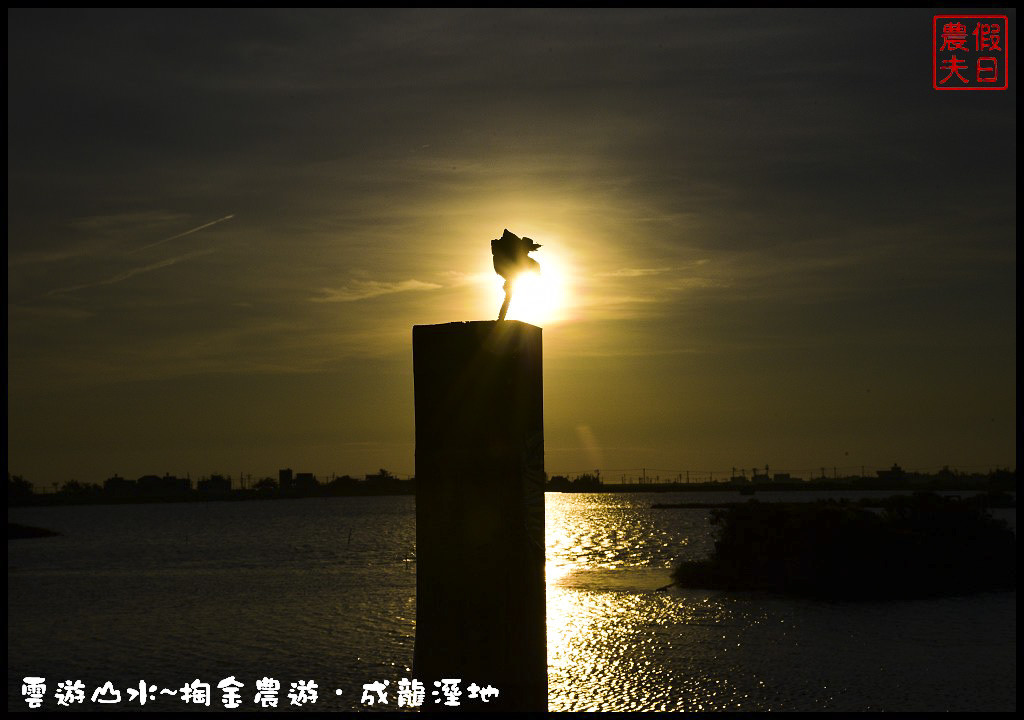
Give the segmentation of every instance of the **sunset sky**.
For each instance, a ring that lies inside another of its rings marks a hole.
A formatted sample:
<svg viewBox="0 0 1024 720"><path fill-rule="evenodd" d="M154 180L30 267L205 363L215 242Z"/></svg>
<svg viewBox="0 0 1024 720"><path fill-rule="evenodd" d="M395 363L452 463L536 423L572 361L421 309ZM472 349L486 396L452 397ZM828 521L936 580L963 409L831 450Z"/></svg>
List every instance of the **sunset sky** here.
<svg viewBox="0 0 1024 720"><path fill-rule="evenodd" d="M937 10L902 11L435 11L8 11L8 470L40 485L151 473L276 475L277 469L359 475L384 467L402 476L414 472L412 325L496 318L502 282L490 267L490 242L506 228L544 244L534 255L556 287L544 317L522 317L544 326L546 466L549 473L650 468L673 472L762 467L806 477L820 468L986 469L1016 465L1016 144L1015 11L1009 10L1010 88L1001 92L940 92L932 89L931 19Z"/></svg>

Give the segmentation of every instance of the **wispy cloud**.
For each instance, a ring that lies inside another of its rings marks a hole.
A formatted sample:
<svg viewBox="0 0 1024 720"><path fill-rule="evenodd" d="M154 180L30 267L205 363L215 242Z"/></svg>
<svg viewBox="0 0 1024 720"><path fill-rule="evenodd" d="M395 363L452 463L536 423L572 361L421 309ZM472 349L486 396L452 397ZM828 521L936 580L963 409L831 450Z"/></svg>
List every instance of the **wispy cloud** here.
<svg viewBox="0 0 1024 720"><path fill-rule="evenodd" d="M215 249L204 249L165 259L149 265L132 268L109 278L89 283L84 283L51 290L44 297L51 297L56 295L67 294L94 287L115 284L136 276L186 261L201 256L213 253Z"/></svg>
<svg viewBox="0 0 1024 720"><path fill-rule="evenodd" d="M613 271L597 273L597 277L624 277L631 278L652 276L670 272L673 268L664 267L660 268L624 268Z"/></svg>
<svg viewBox="0 0 1024 720"><path fill-rule="evenodd" d="M83 257L87 257L96 253L96 249L88 245L81 245L73 247L61 248L50 250L21 252L8 258L8 267L19 267L44 264L59 263Z"/></svg>
<svg viewBox="0 0 1024 720"><path fill-rule="evenodd" d="M15 314L22 316L31 320L46 319L63 319L78 320L94 316L94 313L87 310L77 308L57 307L37 307L22 305L15 303L11 303L8 307L9 316Z"/></svg>
<svg viewBox="0 0 1024 720"><path fill-rule="evenodd" d="M498 276L493 273L486 272L470 273L455 271L444 271L441 275L446 279L445 287L453 288L462 286L489 283L493 284L494 280Z"/></svg>
<svg viewBox="0 0 1024 720"><path fill-rule="evenodd" d="M177 239L187 236L205 229L234 218L235 214L229 214L225 216L177 234L146 245L131 251L130 254L158 246L171 241Z"/></svg>
<svg viewBox="0 0 1024 720"><path fill-rule="evenodd" d="M312 302L352 302L394 293L440 289L442 285L410 279L396 282L367 281L355 280L339 289L323 288L321 296L310 298Z"/></svg>
<svg viewBox="0 0 1024 720"><path fill-rule="evenodd" d="M186 215L160 210L151 211L111 213L82 216L71 219L68 224L71 228L88 232L104 234L119 233L126 231L137 231L141 228L150 229L171 223L180 222L186 219Z"/></svg>
<svg viewBox="0 0 1024 720"><path fill-rule="evenodd" d="M69 231L73 239L61 247L37 248L9 251L8 265L15 267L63 263L69 261L121 252L119 248L140 236L150 237L169 225L180 224L188 218L184 214L159 211L133 213L121 213L85 216L69 220L63 230ZM192 234L235 217L233 213L185 231L128 251L123 254L130 255Z"/></svg>

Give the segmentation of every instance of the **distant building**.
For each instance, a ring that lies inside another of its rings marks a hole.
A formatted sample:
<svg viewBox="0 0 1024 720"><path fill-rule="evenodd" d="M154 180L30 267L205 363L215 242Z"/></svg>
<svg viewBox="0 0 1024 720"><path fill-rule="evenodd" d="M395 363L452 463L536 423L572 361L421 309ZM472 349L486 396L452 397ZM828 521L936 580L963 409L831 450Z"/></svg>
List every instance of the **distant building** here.
<svg viewBox="0 0 1024 720"><path fill-rule="evenodd" d="M315 492L319 487L318 481L313 473L295 473L289 468L279 470L279 486L281 494L310 494Z"/></svg>
<svg viewBox="0 0 1024 720"><path fill-rule="evenodd" d="M104 483L104 492L111 497L131 497L136 495L138 488L136 482L132 480L128 480L115 474L113 477L107 479Z"/></svg>
<svg viewBox="0 0 1024 720"><path fill-rule="evenodd" d="M225 496L230 494L231 490L231 480L219 475L213 475L213 476L199 480L197 486L197 490L201 495L209 497L212 496Z"/></svg>
<svg viewBox="0 0 1024 720"><path fill-rule="evenodd" d="M301 494L315 493L319 486L316 476L312 473L297 473L294 480L294 489Z"/></svg>
<svg viewBox="0 0 1024 720"><path fill-rule="evenodd" d="M409 483L405 483L388 471L384 469L380 469L378 473L365 475L365 483L363 487L364 492L389 494L403 492L409 485Z"/></svg>
<svg viewBox="0 0 1024 720"><path fill-rule="evenodd" d="M878 478L883 481L901 482L906 479L906 473L898 464L894 464L890 470L882 470L876 471Z"/></svg>
<svg viewBox="0 0 1024 720"><path fill-rule="evenodd" d="M172 497L186 495L191 489L191 481L186 478L178 478L168 474L162 477L155 475L148 475L140 477L136 482L139 496L147 497Z"/></svg>

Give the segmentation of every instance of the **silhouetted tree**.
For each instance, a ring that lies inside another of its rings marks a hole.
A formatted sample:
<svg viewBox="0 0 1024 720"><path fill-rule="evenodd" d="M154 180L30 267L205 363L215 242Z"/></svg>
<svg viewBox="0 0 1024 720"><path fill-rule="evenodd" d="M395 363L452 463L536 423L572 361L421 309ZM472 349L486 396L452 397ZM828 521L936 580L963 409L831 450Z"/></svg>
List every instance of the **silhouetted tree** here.
<svg viewBox="0 0 1024 720"><path fill-rule="evenodd" d="M11 476L9 471L7 475L8 497L9 502L27 499L33 495L33 488L31 483L20 476Z"/></svg>
<svg viewBox="0 0 1024 720"><path fill-rule="evenodd" d="M571 488L570 482L567 477L560 475L555 475L550 478L545 489L555 492L568 492Z"/></svg>
<svg viewBox="0 0 1024 720"><path fill-rule="evenodd" d="M83 483L73 479L64 483L58 492L58 494L68 498L71 502L83 502L100 496L102 492L102 488L98 485L89 483Z"/></svg>
<svg viewBox="0 0 1024 720"><path fill-rule="evenodd" d="M585 473L578 476L573 482L573 489L578 492L584 492L599 491L601 487L600 478L595 474Z"/></svg>
<svg viewBox="0 0 1024 720"><path fill-rule="evenodd" d="M345 475L334 478L328 485L328 490L330 494L337 495L343 495L354 494L358 488L358 480L348 475Z"/></svg>

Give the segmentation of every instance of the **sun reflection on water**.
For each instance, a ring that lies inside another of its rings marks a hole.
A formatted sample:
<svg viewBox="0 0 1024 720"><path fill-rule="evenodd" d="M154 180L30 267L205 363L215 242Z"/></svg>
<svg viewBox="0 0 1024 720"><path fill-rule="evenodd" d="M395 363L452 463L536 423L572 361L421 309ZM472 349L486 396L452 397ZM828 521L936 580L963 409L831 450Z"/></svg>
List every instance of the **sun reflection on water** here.
<svg viewBox="0 0 1024 720"><path fill-rule="evenodd" d="M687 545L687 538L659 530L653 520L637 512L635 505L609 496L549 495L546 511L547 547L547 616L549 672L549 709L556 711L680 709L679 685L687 680L679 676L678 667L665 667L660 660L678 639L673 628L702 616L706 625L708 611L720 612L718 604L683 605L655 589L669 583L668 568L679 549ZM701 688L702 706L713 707L712 699Z"/></svg>
<svg viewBox="0 0 1024 720"><path fill-rule="evenodd" d="M727 653L727 645L735 643L734 626L757 624L757 618L737 618L732 601L707 593L658 592L671 582L669 569L681 556L706 554L710 547L705 513L694 513L691 520L677 516L672 530L663 529L666 516L638 505L635 500L607 495L548 494L546 505L547 557L547 622L549 677L549 707L550 711L707 710L754 709L747 688L734 685L732 677L754 678L756 674L737 666L740 658Z"/></svg>
<svg viewBox="0 0 1024 720"><path fill-rule="evenodd" d="M670 582L669 570L678 560L706 558L714 544L706 510L651 510L649 497L549 493L546 498L548 678L550 711L705 711L830 710L835 711L1004 708L1013 707L1015 592L981 598L932 600L894 604L838 605L782 596L683 589L656 590Z"/></svg>

